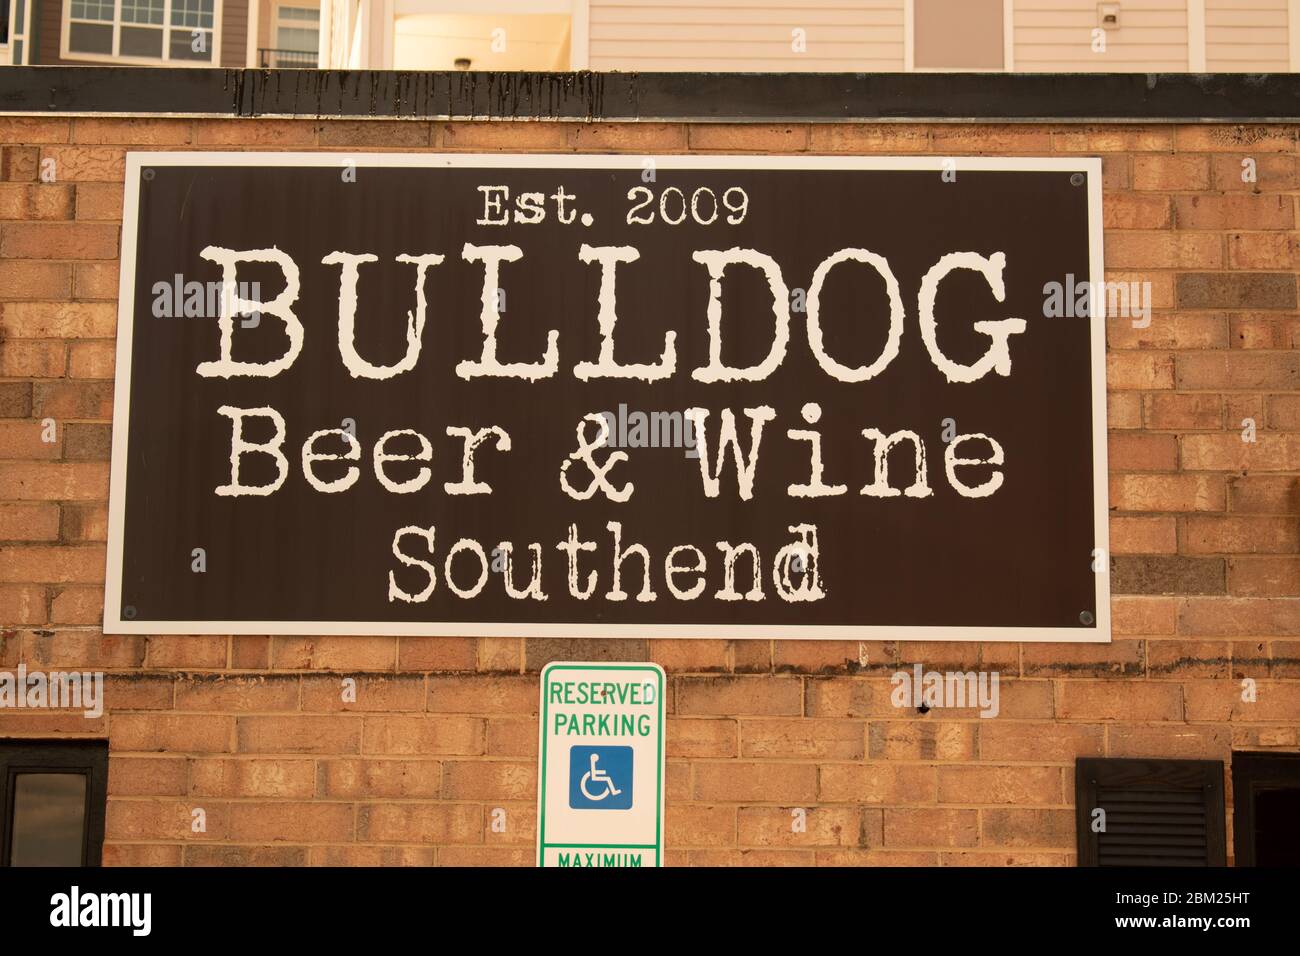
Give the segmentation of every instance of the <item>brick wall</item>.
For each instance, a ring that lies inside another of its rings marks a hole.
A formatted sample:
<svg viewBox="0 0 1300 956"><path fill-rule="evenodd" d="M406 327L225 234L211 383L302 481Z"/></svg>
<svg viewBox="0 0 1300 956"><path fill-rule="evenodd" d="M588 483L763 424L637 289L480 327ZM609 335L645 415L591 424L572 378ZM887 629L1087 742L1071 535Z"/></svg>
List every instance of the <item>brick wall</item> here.
<svg viewBox="0 0 1300 956"><path fill-rule="evenodd" d="M111 750L105 862L116 864L531 864L534 850L537 672L548 659L658 660L670 675L667 840L670 864L1073 864L1073 760L1079 756L1230 758L1231 749L1300 750L1300 327L1296 287L1297 128L1280 126L628 125L222 120L0 119L0 648L0 668L100 668L109 674L105 717L0 709L0 737L107 736ZM715 151L1103 156L1108 279L1151 282L1155 309L1149 328L1111 321L1108 366L1115 643L1108 645L295 637L107 636L100 634L123 158L128 147L678 152ZM916 661L937 669L982 667L1002 674L1001 715L893 709L888 675ZM358 678L358 703L340 704L341 677ZM792 833L790 807L807 807L807 833ZM40 160L55 159L58 182L39 182ZM57 443L41 442L42 419L59 422ZM206 810L207 832L191 832L191 810ZM1257 680L1258 701L1243 703L1240 682ZM1242 441L1244 418L1257 423L1256 442ZM495 807L506 809L505 833L492 830ZM1246 158L1255 160L1257 183L1241 180Z"/></svg>

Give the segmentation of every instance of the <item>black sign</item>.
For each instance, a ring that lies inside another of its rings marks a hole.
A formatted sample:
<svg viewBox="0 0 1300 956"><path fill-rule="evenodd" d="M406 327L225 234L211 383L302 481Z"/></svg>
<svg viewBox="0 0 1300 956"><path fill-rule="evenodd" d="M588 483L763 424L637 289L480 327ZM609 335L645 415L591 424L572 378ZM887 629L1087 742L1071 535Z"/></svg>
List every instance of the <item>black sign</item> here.
<svg viewBox="0 0 1300 956"><path fill-rule="evenodd" d="M128 157L106 622L108 632L441 634L1108 640L1102 316L1099 160L230 154L165 153Z"/></svg>

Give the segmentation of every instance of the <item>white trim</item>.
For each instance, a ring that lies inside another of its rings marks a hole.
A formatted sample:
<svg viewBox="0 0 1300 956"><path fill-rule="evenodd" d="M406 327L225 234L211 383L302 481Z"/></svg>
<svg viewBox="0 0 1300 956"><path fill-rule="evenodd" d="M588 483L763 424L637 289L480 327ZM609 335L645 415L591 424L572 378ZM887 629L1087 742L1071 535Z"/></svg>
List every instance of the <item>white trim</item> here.
<svg viewBox="0 0 1300 956"><path fill-rule="evenodd" d="M32 19L31 0L13 0L10 6L9 15L9 39L7 43L0 45L0 52L4 52L3 64L10 65L23 65L31 62L31 33ZM13 56L18 42L22 42L23 50L23 63L13 63ZM17 31L17 14L20 4L24 12L24 28L21 32Z"/></svg>
<svg viewBox="0 0 1300 956"><path fill-rule="evenodd" d="M1207 69L1207 36L1205 0L1187 0L1188 62L1188 71L1194 73L1204 73Z"/></svg>
<svg viewBox="0 0 1300 956"><path fill-rule="evenodd" d="M269 5L267 49L283 49L279 46L278 31L281 26L301 29L307 21L297 20L280 21L280 12L286 8L305 10L318 10L317 67L320 62L321 27L326 11L326 5L312 0L265 0ZM260 2L260 0L250 0L250 2ZM253 64L260 68L260 63Z"/></svg>
<svg viewBox="0 0 1300 956"><path fill-rule="evenodd" d="M1300 0L1289 0L1288 5L1289 60L1290 70L1294 72L1300 72Z"/></svg>
<svg viewBox="0 0 1300 956"><path fill-rule="evenodd" d="M245 66L250 69L258 67L257 55L259 31L260 11L261 0L248 0L248 27L246 39L246 51Z"/></svg>
<svg viewBox="0 0 1300 956"><path fill-rule="evenodd" d="M359 167L452 168L625 169L643 158L619 155L391 154L256 152L127 152L120 275L109 516L103 632L109 634L253 634L486 636L651 637L935 640L1094 643L1110 641L1109 570L1094 575L1097 618L1094 627L1030 627L698 625L595 625L588 623L229 621L123 621L121 604L135 281L141 172L146 167L336 167L344 155ZM830 156L679 155L654 157L657 169L818 169L943 171L944 157L852 157ZM1109 555L1104 315L1090 318L1094 546ZM1089 273L1093 282L1104 280L1100 158L962 157L963 170L1083 172L1088 178Z"/></svg>
<svg viewBox="0 0 1300 956"><path fill-rule="evenodd" d="M1003 72L1014 72L1015 66L1015 21L1014 8L1015 0L1003 0L1003 33L1004 37L1003 54L1004 61L1003 66Z"/></svg>
<svg viewBox="0 0 1300 956"><path fill-rule="evenodd" d="M137 26L161 30L163 37L161 57L142 57L113 54L87 53L70 50L71 1L62 0L60 35L60 58L76 62L99 62L119 64L156 66L162 64L172 67L205 68L219 68L221 64L222 22L224 14L224 0L214 0L211 59L204 60L170 59L170 35L173 29L192 34L194 28L171 25L172 0L164 0L163 24L142 24ZM120 50L120 34L123 23L121 19L121 0L114 0L113 39L113 50ZM108 25L110 21L90 21L80 20L76 22ZM125 24L132 27L138 24Z"/></svg>
<svg viewBox="0 0 1300 956"><path fill-rule="evenodd" d="M571 0L570 27L570 69L576 71L589 69L590 59L590 0Z"/></svg>
<svg viewBox="0 0 1300 956"><path fill-rule="evenodd" d="M914 23L915 19L914 0L904 0L904 21L903 25L904 35L904 72L915 72Z"/></svg>

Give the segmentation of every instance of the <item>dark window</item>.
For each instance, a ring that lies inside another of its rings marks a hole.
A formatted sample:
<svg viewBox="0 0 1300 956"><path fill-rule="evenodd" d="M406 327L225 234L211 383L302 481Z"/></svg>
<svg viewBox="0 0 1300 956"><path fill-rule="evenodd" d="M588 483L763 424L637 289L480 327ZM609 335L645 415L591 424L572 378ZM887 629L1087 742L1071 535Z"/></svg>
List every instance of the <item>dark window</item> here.
<svg viewBox="0 0 1300 956"><path fill-rule="evenodd" d="M1076 764L1076 823L1079 866L1126 867L1159 866L1226 866L1226 850L1223 771L1222 761L1119 759L1079 759Z"/></svg>
<svg viewBox="0 0 1300 956"><path fill-rule="evenodd" d="M1234 808L1234 855L1236 866L1300 866L1300 754L1258 753L1234 753L1232 757Z"/></svg>
<svg viewBox="0 0 1300 956"><path fill-rule="evenodd" d="M0 866L99 866L101 861L106 800L108 748L105 741L54 741L0 740Z"/></svg>
<svg viewBox="0 0 1300 956"><path fill-rule="evenodd" d="M7 43L9 39L9 26L10 0L0 0L0 43Z"/></svg>

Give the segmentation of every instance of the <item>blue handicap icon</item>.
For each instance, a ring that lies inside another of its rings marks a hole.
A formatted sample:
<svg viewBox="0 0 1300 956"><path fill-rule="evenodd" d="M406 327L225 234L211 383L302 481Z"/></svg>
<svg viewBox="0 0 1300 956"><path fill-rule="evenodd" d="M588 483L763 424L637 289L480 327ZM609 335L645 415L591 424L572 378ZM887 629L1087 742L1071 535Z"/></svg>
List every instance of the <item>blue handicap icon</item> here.
<svg viewBox="0 0 1300 956"><path fill-rule="evenodd" d="M631 808L633 799L633 748L626 746L573 746L570 751L569 807L575 809L593 809L618 810Z"/></svg>

